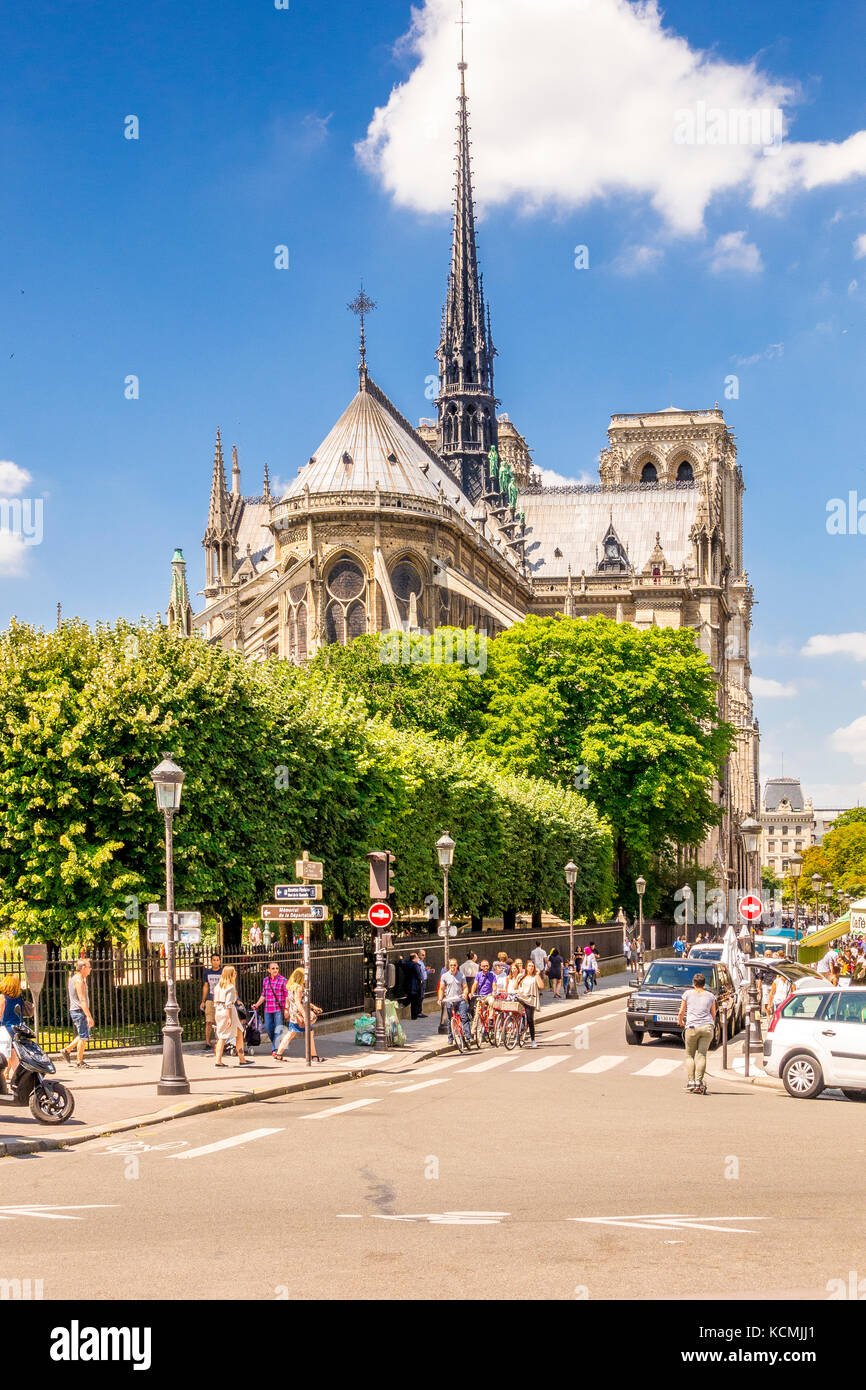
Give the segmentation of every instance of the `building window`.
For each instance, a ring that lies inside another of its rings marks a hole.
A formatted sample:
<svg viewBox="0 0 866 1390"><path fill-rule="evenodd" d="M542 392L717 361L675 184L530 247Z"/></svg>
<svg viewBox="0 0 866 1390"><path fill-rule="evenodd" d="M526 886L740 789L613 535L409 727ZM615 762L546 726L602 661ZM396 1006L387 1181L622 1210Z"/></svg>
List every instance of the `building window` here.
<svg viewBox="0 0 866 1390"><path fill-rule="evenodd" d="M649 462L644 465L641 475L641 483L646 484L655 484L658 480L658 476L656 467L653 463Z"/></svg>
<svg viewBox="0 0 866 1390"><path fill-rule="evenodd" d="M677 482L694 482L694 477L693 468L691 463L687 461L683 461L679 465L676 476Z"/></svg>
<svg viewBox="0 0 866 1390"><path fill-rule="evenodd" d="M414 595L416 620L419 627L424 627L424 618L421 600L423 585L420 573L414 564L407 560L400 560L390 574L392 588L404 623L408 622L412 605L412 596Z"/></svg>
<svg viewBox="0 0 866 1390"><path fill-rule="evenodd" d="M326 583L326 588L330 598L325 615L325 639L328 644L338 643L343 645L366 632L366 608L361 598L364 588L364 575L358 564L345 557L336 562L330 571Z"/></svg>

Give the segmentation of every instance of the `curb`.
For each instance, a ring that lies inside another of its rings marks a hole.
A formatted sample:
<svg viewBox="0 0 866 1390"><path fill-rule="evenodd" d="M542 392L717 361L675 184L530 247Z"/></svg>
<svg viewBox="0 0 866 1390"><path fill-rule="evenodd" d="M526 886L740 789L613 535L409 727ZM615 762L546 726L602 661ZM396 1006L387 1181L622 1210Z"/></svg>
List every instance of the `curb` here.
<svg viewBox="0 0 866 1390"><path fill-rule="evenodd" d="M231 1107L339 1084L397 1069L395 1067L361 1066L336 1075L332 1073L320 1078L291 1080L239 1095L203 1097L198 1101L185 1102L158 1111L96 1125L70 1135L4 1142L0 1142L0 1158L60 1150L103 1137ZM622 998L631 992L630 987L619 987L570 1003L566 1003L556 1012L557 1016L573 1015ZM413 1053L401 1048L394 1062L409 1059L414 1065L451 1051L451 1044L446 1040L423 1052Z"/></svg>

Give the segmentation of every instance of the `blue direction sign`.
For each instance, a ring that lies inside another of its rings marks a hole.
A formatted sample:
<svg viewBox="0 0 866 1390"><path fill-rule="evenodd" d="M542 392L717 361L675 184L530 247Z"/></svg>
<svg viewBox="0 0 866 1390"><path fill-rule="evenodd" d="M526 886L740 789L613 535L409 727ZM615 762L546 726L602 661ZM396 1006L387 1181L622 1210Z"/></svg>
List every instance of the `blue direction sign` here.
<svg viewBox="0 0 866 1390"><path fill-rule="evenodd" d="M303 902L320 900L322 891L321 885L317 883L303 883L301 884L279 884L275 886L275 897L277 901L299 901Z"/></svg>
<svg viewBox="0 0 866 1390"><path fill-rule="evenodd" d="M322 904L303 903L295 904L283 902L279 903L262 905L260 912L261 920L268 921L323 921L328 920L328 908Z"/></svg>

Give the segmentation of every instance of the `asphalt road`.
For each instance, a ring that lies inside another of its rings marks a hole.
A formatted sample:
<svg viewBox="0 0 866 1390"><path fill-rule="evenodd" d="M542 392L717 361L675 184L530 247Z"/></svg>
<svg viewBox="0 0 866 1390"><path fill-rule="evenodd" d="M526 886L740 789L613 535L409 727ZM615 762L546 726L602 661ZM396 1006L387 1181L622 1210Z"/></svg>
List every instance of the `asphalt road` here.
<svg viewBox="0 0 866 1390"><path fill-rule="evenodd" d="M622 1002L577 1021L546 1007L537 1051L493 1051L407 1066L405 1072L181 1120L50 1154L4 1159L0 1168L0 1278L43 1279L44 1298L159 1299L448 1298L827 1298L828 1281L866 1273L861 1201L866 1108L832 1095L807 1103L770 1090L718 1081L705 1098L684 1092L683 1052L672 1040L625 1046Z"/></svg>

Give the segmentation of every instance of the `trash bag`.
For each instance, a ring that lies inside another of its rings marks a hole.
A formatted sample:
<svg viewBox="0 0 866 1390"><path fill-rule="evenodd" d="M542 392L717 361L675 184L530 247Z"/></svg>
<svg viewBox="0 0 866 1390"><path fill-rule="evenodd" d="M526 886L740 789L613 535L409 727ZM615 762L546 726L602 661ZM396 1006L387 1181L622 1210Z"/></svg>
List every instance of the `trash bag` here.
<svg viewBox="0 0 866 1390"><path fill-rule="evenodd" d="M371 1015L363 1015L354 1021L355 1045L370 1047L375 1044L375 1017Z"/></svg>
<svg viewBox="0 0 866 1390"><path fill-rule="evenodd" d="M395 1001L386 1000L386 1037L389 1046L402 1047L406 1045L406 1034L397 1015L397 1006Z"/></svg>

